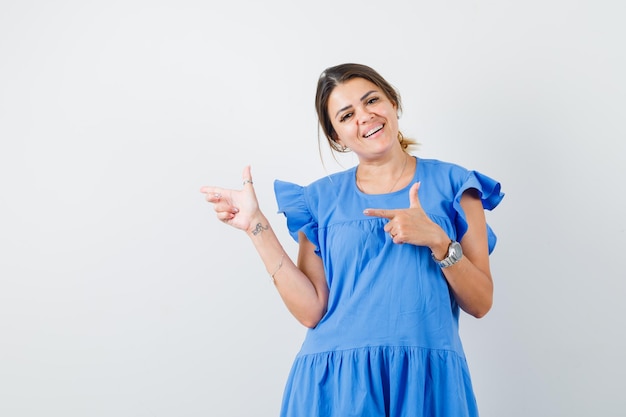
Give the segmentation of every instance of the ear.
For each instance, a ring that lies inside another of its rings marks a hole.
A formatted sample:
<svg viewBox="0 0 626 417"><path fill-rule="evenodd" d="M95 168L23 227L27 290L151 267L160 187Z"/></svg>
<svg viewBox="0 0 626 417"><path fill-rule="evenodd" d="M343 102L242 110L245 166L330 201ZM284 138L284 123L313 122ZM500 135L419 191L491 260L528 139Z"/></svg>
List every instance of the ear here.
<svg viewBox="0 0 626 417"><path fill-rule="evenodd" d="M349 149L348 148L339 138L335 132L333 132L332 136L331 136L334 143L336 143L341 150L343 152L344 152Z"/></svg>

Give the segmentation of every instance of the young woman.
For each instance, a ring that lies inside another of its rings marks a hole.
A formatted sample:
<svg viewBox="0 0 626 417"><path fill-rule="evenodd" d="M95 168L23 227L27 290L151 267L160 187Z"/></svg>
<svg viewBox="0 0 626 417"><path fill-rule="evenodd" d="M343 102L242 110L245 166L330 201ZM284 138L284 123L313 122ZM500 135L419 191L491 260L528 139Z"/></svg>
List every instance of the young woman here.
<svg viewBox="0 0 626 417"><path fill-rule="evenodd" d="M493 287L488 258L495 245L495 236L486 223L484 209L493 209L503 198L498 181L455 164L412 156L407 150L415 143L399 133L398 119L401 103L398 92L372 68L358 64L344 64L326 69L318 80L316 106L320 125L333 151L356 153L359 165L304 186L276 180L275 189L279 210L286 215L289 232L300 244L296 263L288 257L258 205L249 168L244 169L242 191L203 186L202 191L222 221L246 232L260 255L289 311L309 330L287 381L281 413L282 417L417 416L478 416L478 411L458 330L459 309L479 318L485 315L492 305Z"/></svg>

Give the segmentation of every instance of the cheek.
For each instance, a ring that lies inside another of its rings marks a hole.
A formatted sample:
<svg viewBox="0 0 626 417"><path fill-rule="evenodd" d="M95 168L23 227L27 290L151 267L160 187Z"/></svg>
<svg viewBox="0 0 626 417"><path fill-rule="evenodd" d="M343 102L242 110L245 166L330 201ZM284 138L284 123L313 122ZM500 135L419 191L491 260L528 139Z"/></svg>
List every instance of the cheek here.
<svg viewBox="0 0 626 417"><path fill-rule="evenodd" d="M343 129L339 131L338 130L337 135L338 141L341 141L343 145L349 146L351 145L349 144L354 142L354 133L352 132L348 129Z"/></svg>
<svg viewBox="0 0 626 417"><path fill-rule="evenodd" d="M336 126L338 125L333 124L334 136L335 141L340 140L341 138L346 136L345 124L344 126L343 124Z"/></svg>

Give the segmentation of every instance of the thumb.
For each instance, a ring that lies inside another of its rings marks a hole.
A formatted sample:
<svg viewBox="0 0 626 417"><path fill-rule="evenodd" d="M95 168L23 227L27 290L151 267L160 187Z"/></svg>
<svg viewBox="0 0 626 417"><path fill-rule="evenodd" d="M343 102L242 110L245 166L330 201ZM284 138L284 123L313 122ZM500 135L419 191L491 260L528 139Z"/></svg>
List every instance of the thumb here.
<svg viewBox="0 0 626 417"><path fill-rule="evenodd" d="M422 182L417 182L411 186L409 193L410 207L411 208L420 208L421 204L419 198L418 193L421 183Z"/></svg>
<svg viewBox="0 0 626 417"><path fill-rule="evenodd" d="M251 169L250 165L246 165L248 166L244 167L242 174L243 185L244 187L249 184L253 184L251 173Z"/></svg>

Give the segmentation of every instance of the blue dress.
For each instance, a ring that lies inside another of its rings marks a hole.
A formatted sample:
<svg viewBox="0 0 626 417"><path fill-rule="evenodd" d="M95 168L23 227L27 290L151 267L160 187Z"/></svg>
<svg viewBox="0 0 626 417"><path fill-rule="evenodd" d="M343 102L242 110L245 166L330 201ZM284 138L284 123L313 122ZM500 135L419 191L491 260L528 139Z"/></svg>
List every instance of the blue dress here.
<svg viewBox="0 0 626 417"><path fill-rule="evenodd" d="M279 210L286 215L289 232L296 241L301 230L316 247L316 253L322 258L329 289L328 310L316 327L308 331L287 380L281 412L281 417L424 417L428 416L451 417L479 416L467 365L458 331L459 306L451 294L442 272L432 259L429 248L405 244L394 244L383 228L387 220L363 215L364 208L405 208L409 206L409 185L400 191L372 196L361 192L356 185L356 166L345 171L322 178L305 187L278 180L274 184ZM454 239L460 241L467 229L467 223L460 202L462 193L471 187L479 191L485 209L493 209L503 199L499 183L484 175L453 164L430 159L417 158L414 182L420 181L419 198L424 211ZM497 238L488 226L489 252L493 250Z"/></svg>

